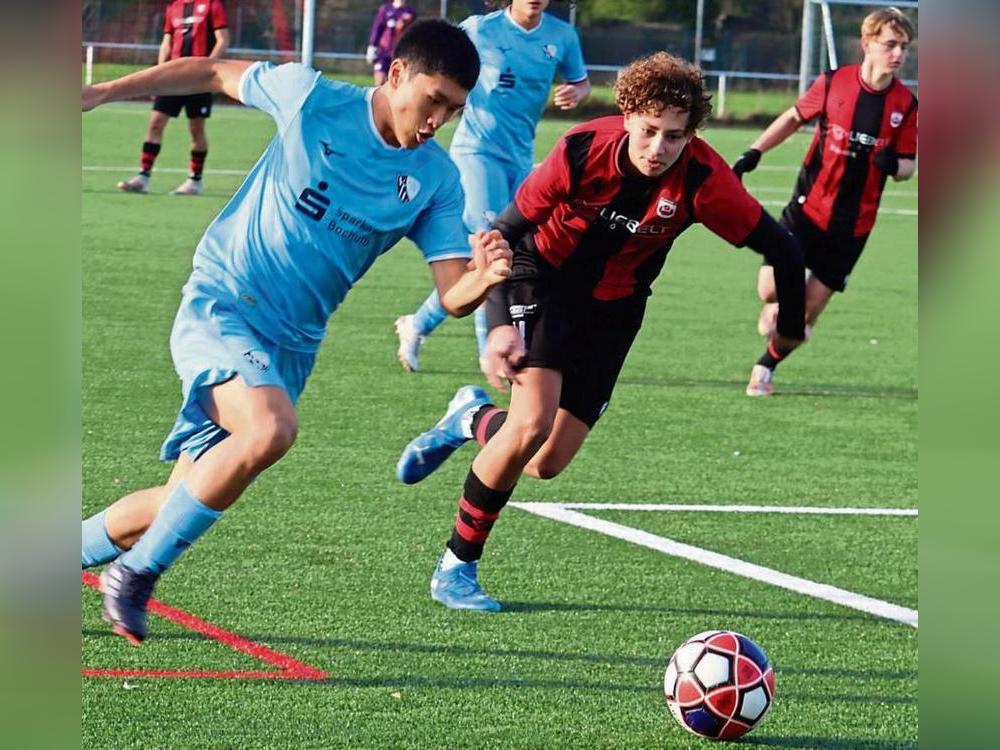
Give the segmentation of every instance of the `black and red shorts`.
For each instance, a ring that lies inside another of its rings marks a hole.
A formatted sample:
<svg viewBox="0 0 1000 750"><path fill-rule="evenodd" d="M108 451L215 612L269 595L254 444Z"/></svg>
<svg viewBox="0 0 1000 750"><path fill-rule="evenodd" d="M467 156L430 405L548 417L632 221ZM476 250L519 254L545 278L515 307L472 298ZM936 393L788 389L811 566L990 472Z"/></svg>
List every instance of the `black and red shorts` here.
<svg viewBox="0 0 1000 750"><path fill-rule="evenodd" d="M589 296L589 291L560 288L558 271L543 276L513 277L508 281L508 302L512 320L524 339L527 352L527 366L559 370L563 376L560 406L592 428L606 409L627 355L642 323L647 297L641 296L610 302L598 301Z"/></svg>
<svg viewBox="0 0 1000 750"><path fill-rule="evenodd" d="M782 214L780 221L798 240L803 250L806 268L826 286L838 292L844 292L850 276L863 251L869 235L854 236L849 233L824 231L803 214L801 208L793 201L787 205Z"/></svg>
<svg viewBox="0 0 1000 750"><path fill-rule="evenodd" d="M179 116L180 111L184 109L188 119L207 118L211 116L213 98L211 93L199 93L201 94L166 96L158 96L154 98L153 109L174 118Z"/></svg>

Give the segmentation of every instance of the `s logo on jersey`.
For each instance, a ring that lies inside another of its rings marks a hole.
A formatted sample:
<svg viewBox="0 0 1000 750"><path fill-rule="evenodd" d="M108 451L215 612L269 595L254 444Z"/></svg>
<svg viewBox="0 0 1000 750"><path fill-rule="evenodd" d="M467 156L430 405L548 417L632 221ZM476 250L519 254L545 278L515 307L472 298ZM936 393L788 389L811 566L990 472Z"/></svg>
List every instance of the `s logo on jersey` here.
<svg viewBox="0 0 1000 750"><path fill-rule="evenodd" d="M516 83L516 77L509 67L507 70L499 74L497 88L513 88Z"/></svg>
<svg viewBox="0 0 1000 750"><path fill-rule="evenodd" d="M656 208L656 213L659 218L666 219L670 219L675 215L677 208L677 203L666 198L661 197Z"/></svg>
<svg viewBox="0 0 1000 750"><path fill-rule="evenodd" d="M296 210L313 220L318 221L322 219L330 205L330 199L322 194L328 189L329 185L324 181L320 181L317 186L318 190L308 187L299 195L295 205Z"/></svg>
<svg viewBox="0 0 1000 750"><path fill-rule="evenodd" d="M422 185L415 177L407 175L397 175L397 196L401 203L406 203L417 197Z"/></svg>

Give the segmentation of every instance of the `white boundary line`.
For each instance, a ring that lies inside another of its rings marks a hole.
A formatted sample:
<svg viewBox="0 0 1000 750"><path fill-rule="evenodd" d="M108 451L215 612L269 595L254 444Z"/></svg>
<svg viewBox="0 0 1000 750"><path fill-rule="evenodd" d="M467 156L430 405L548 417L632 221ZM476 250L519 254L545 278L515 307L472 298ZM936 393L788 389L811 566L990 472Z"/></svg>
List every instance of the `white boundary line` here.
<svg viewBox="0 0 1000 750"><path fill-rule="evenodd" d="M597 532L655 550L665 554L693 561L721 570L894 621L918 628L918 611L881 600L783 573L779 571L656 535L631 527L586 515L558 503L511 502L513 506L530 513L591 531ZM597 504L586 506L598 509Z"/></svg>
<svg viewBox="0 0 1000 750"><path fill-rule="evenodd" d="M689 504L587 503L561 503L531 502L531 506L553 506L573 510L669 511L682 512L772 513L806 515L810 514L819 515L899 516L918 516L918 510L909 508L863 508L807 506L731 505Z"/></svg>

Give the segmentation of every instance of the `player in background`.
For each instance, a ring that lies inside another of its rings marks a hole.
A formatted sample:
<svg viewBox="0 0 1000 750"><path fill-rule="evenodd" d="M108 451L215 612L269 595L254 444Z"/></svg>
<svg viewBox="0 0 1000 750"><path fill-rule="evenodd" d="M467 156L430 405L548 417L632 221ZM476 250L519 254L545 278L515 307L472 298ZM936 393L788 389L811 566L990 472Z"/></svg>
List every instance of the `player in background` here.
<svg viewBox="0 0 1000 750"><path fill-rule="evenodd" d="M212 92L198 92L187 95L155 96L152 114L141 152L139 174L116 184L119 190L137 193L148 193L154 164L161 148L163 133L170 118L178 117L182 109L186 112L191 138L191 146L188 178L170 193L176 195L200 195L203 191L202 177L208 150L208 144L205 127L212 110ZM157 65L185 57L198 57L221 58L228 47L230 39L225 9L221 0L199 0L195 2L172 0L165 10L164 35L159 49Z"/></svg>
<svg viewBox="0 0 1000 750"><path fill-rule="evenodd" d="M511 277L490 294L487 356L491 383L501 389L503 376L513 383L508 412L493 405L483 390L469 385L458 390L441 421L407 445L397 465L397 477L408 484L422 480L463 443L473 438L483 446L468 472L451 536L432 576L432 597L450 608L498 611L501 606L478 585L477 567L486 541L522 472L541 479L553 478L567 467L608 405L625 358L642 323L647 298L675 239L696 221L736 246L748 246L773 263L781 307L770 345L780 352L790 352L804 337L804 266L798 242L748 193L720 155L695 134L711 110L700 71L664 51L631 63L620 75L615 88L616 102L623 115L592 120L568 131L537 170L528 176L495 224L515 250Z"/></svg>
<svg viewBox="0 0 1000 750"><path fill-rule="evenodd" d="M103 613L115 632L138 644L147 636L146 607L156 579L234 503L255 477L281 458L292 446L299 428L295 405L313 365L330 316L371 264L406 235L422 249L447 311L458 316L473 312L491 287L509 275L510 249L497 231L467 237L461 218L464 200L456 168L432 137L462 106L479 72L478 55L463 31L441 19L415 23L401 39L383 87L366 89L326 80L309 67L202 58L184 58L83 90L83 108L142 95L180 95L200 91L220 92L271 115L278 131L239 189L208 228L198 246L171 335L171 353L182 384L183 403L160 457L176 463L165 485L134 492L82 523L82 567L115 561L102 572Z"/></svg>
<svg viewBox="0 0 1000 750"><path fill-rule="evenodd" d="M554 90L554 104L564 110L575 108L591 91L577 33L571 25L545 12L550 0L508 0L503 8L489 14L471 16L461 23L480 54L482 69L478 83L471 93L450 146L450 155L459 168L466 199L465 222L468 232L484 231L512 199L515 191L533 167L535 131L557 73L565 82ZM432 291L415 313L398 317L395 326L399 341L397 354L403 369L413 372L419 369L419 355L425 339L447 318L436 291ZM485 310L475 313L477 343L482 369L486 340Z"/></svg>
<svg viewBox="0 0 1000 750"><path fill-rule="evenodd" d="M912 178L916 167L917 135L917 99L897 77L915 37L914 26L898 8L890 7L874 11L863 20L861 31L862 62L822 74L796 104L777 117L732 167L739 176L755 169L764 153L785 141L804 123L817 120L815 135L806 154L791 199L782 214L781 223L796 235L803 249L809 276L806 290L806 331L812 328L835 292L843 292L872 230L887 176L899 182ZM766 260L758 272L758 294L763 303L757 326L763 336L773 329L778 308L773 270ZM774 370L784 357L768 348L753 367L746 391L751 397L772 395Z"/></svg>
<svg viewBox="0 0 1000 750"><path fill-rule="evenodd" d="M374 19L366 52L366 60L373 68L375 85L380 86L384 81L396 46L403 33L416 20L417 12L403 0L388 0L380 5Z"/></svg>

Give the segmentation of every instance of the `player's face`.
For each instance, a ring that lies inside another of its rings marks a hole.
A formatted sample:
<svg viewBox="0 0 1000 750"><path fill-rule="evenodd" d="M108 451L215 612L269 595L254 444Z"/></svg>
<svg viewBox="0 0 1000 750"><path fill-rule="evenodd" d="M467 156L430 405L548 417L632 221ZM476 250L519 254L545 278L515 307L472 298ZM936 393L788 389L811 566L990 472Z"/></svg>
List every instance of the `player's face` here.
<svg viewBox="0 0 1000 750"><path fill-rule="evenodd" d="M905 62L909 51L910 41L906 34L889 24L884 24L877 36L863 39L862 44L866 59L871 63L876 75L886 73L896 75Z"/></svg>
<svg viewBox="0 0 1000 750"><path fill-rule="evenodd" d="M511 12L518 17L528 17L532 18L540 16L548 7L550 0L513 0L511 3Z"/></svg>
<svg viewBox="0 0 1000 750"><path fill-rule="evenodd" d="M679 157L694 134L687 131L689 112L668 106L658 113L630 113L625 115L624 124L629 135L628 150L628 158L631 165L641 174L647 177L657 177L663 174Z"/></svg>
<svg viewBox="0 0 1000 750"><path fill-rule="evenodd" d="M411 74L401 60L394 60L390 69L387 82L392 120L392 130L400 146L410 149L416 148L432 139L436 131L449 120L464 106L468 93L462 86L447 76L437 74L431 75L421 73Z"/></svg>

